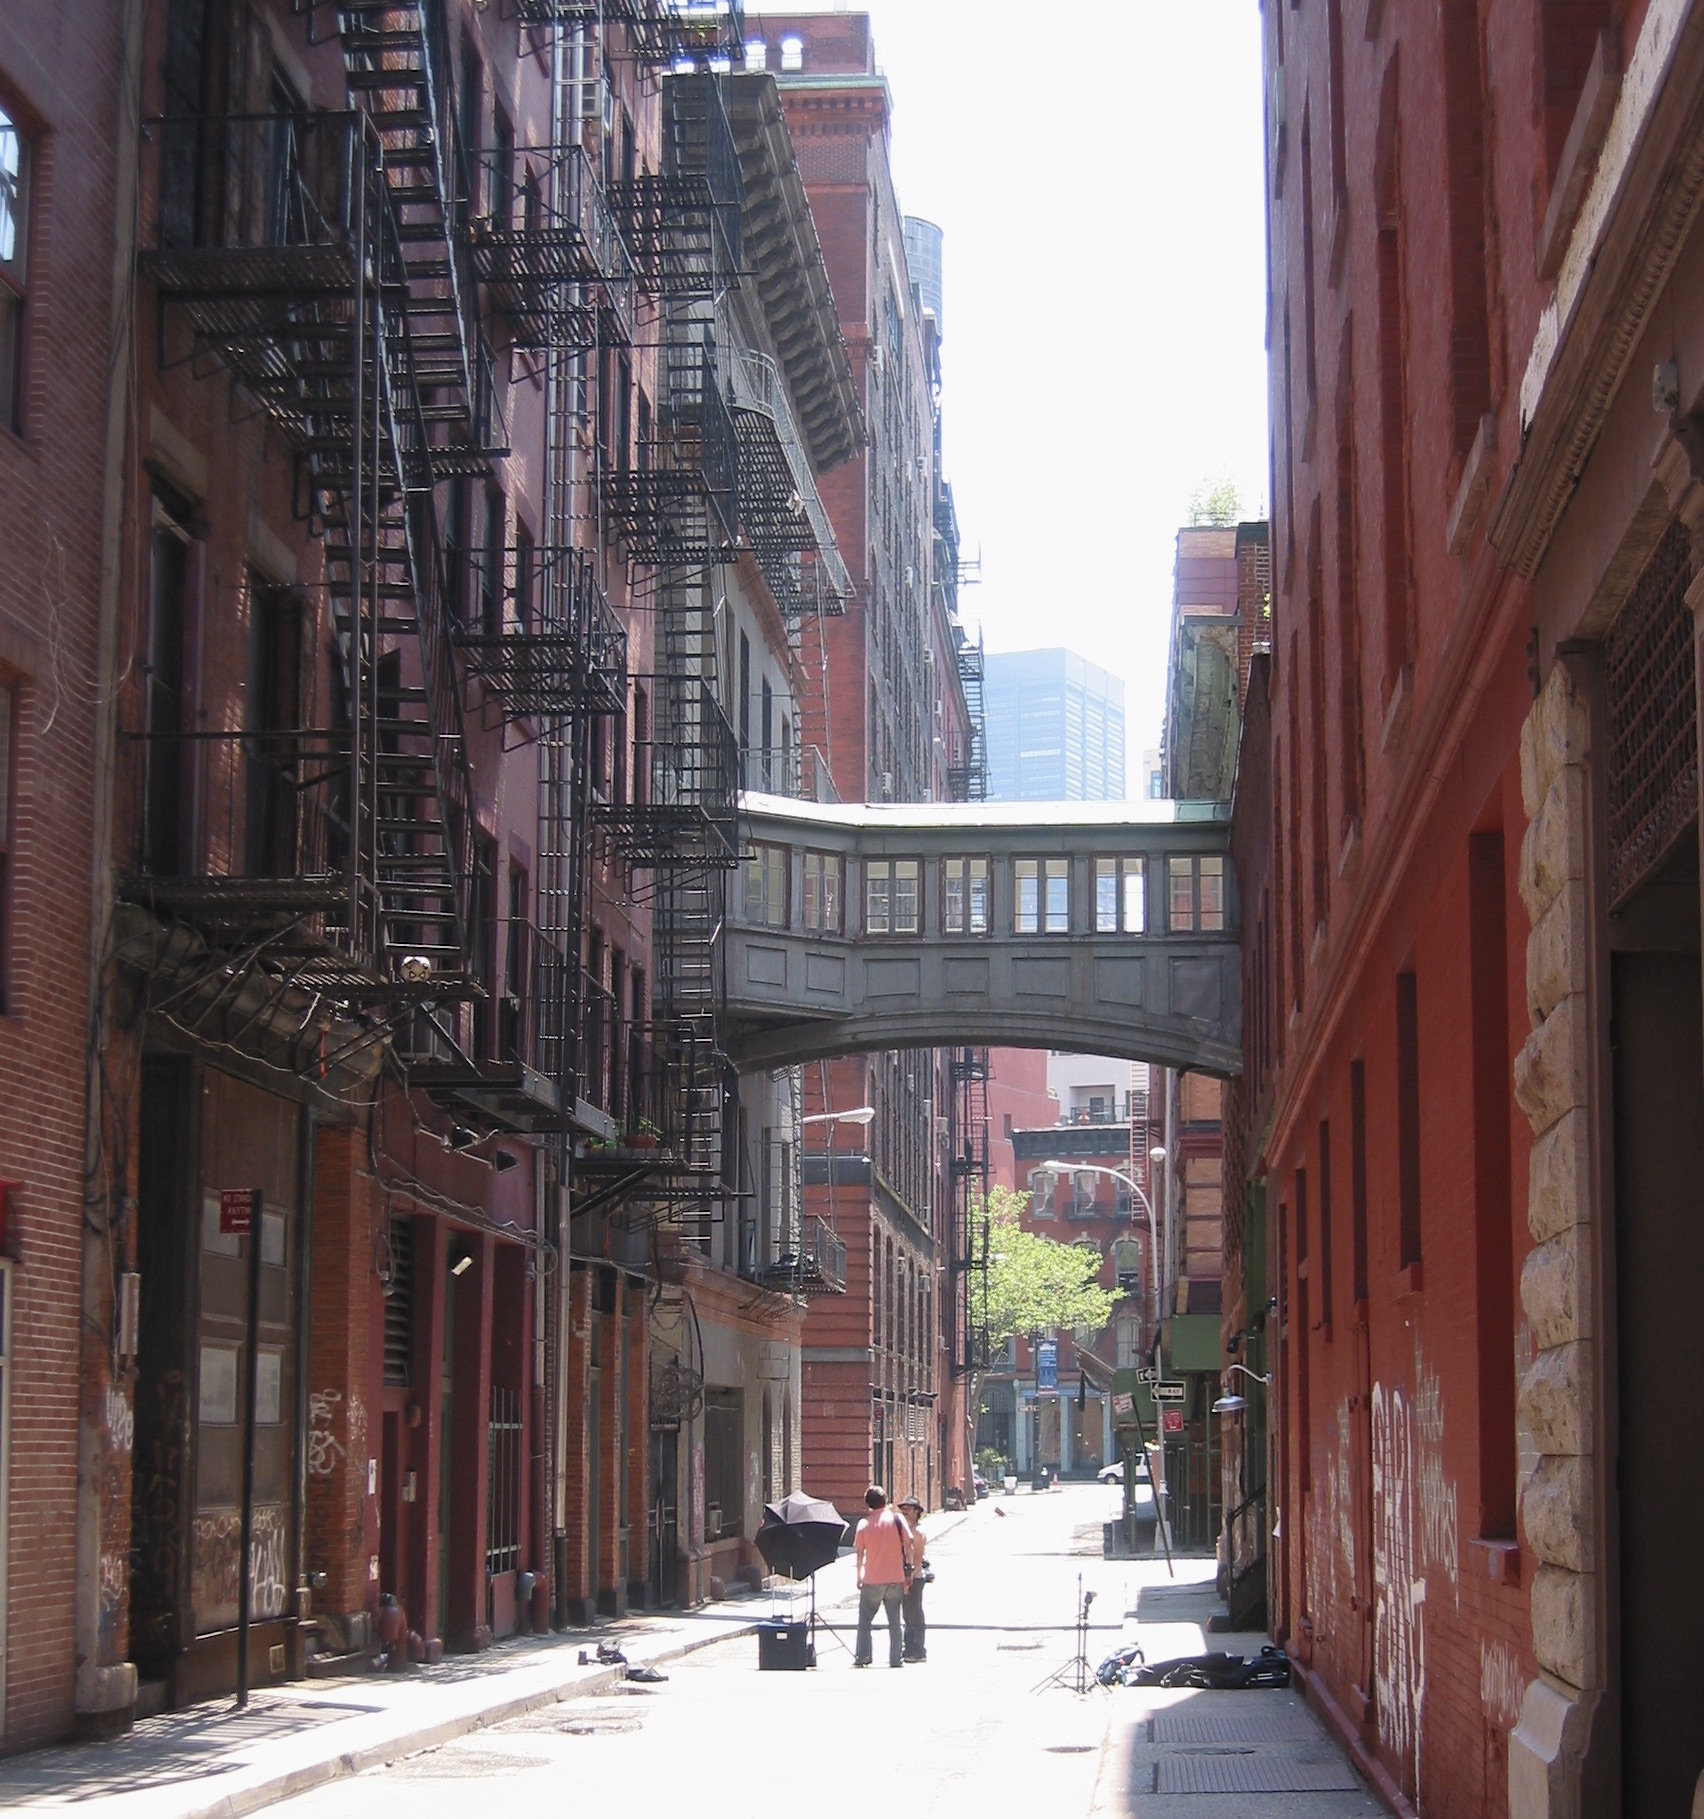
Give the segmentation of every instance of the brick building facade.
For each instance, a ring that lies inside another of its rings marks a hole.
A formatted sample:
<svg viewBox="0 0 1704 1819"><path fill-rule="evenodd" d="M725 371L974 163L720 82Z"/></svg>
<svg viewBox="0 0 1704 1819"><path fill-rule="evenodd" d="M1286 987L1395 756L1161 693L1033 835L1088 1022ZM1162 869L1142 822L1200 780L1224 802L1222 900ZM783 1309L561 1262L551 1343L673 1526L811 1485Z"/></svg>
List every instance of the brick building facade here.
<svg viewBox="0 0 1704 1819"><path fill-rule="evenodd" d="M1256 676L1239 769L1236 837L1244 894L1247 1065L1231 1134L1240 1169L1229 1225L1243 1265L1225 1336L1272 1383L1233 1385L1266 1414L1270 1613L1312 1692L1402 1809L1545 1815L1686 1810L1702 1765L1686 1696L1667 1670L1699 1610L1664 1538L1686 1529L1698 1469L1671 1436L1697 1426L1698 1387L1682 1348L1703 1229L1692 1215L1701 1086L1694 540L1699 495L1699 126L1704 117L1704 18L1684 2L1498 7L1276 6L1266 12L1274 500L1271 661ZM1248 1489L1262 1464L1230 1414Z"/></svg>
<svg viewBox="0 0 1704 1819"><path fill-rule="evenodd" d="M86 1118L91 1016L89 957L98 940L92 884L104 855L98 756L111 761L99 704L112 687L121 600L114 484L122 458L125 398L109 396L107 372L129 372L134 346L126 286L115 283L114 235L127 220L135 154L112 129L121 114L122 70L136 58L137 8L98 8L81 55L66 59L59 20L10 8L0 48L0 544L7 556L0 568L0 1749L21 1749L64 1733L77 1684L98 1700L93 1604L69 1596L80 1564L105 1553L111 1537L79 1527L79 1469L96 1469L83 1449L105 1426L104 1372L83 1363L117 1363L122 1343L112 1318L123 1264L106 1242L129 1188L123 1152L90 1140Z"/></svg>

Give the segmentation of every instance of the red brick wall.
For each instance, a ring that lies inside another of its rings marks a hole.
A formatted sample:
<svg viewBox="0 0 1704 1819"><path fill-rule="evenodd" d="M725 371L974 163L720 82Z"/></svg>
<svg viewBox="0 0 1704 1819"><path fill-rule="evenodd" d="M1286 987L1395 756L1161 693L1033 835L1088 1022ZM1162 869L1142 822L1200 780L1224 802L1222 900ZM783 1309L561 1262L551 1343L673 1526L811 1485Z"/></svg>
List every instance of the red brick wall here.
<svg viewBox="0 0 1704 1819"><path fill-rule="evenodd" d="M326 1127L316 1135L315 1156L310 1344L307 1368L310 1399L307 1493L304 1517L304 1563L308 1573L325 1572L328 1584L318 1598L321 1609L341 1615L374 1608L377 1588L368 1571L378 1545L376 1513L365 1491L371 1403L370 1313L375 1235L364 1131ZM424 1621L424 1612L411 1612L411 1622Z"/></svg>
<svg viewBox="0 0 1704 1819"><path fill-rule="evenodd" d="M1514 1288L1525 1247L1527 1133L1507 1102L1488 1104L1475 1057L1468 856L1474 834L1502 834L1506 1001L1491 1007L1485 1053L1510 1063L1526 1033L1517 741L1531 697L1523 650L1531 597L1500 568L1471 517L1452 555L1447 531L1481 408L1496 416L1490 497L1520 448L1519 369L1546 296L1535 272L1535 235L1546 204L1542 110L1534 106L1536 8L1448 8L1451 31L1426 9L1388 6L1372 39L1345 24L1334 44L1326 9L1266 13L1268 80L1284 94L1283 160L1268 139L1273 321L1291 320L1290 363L1273 333L1272 718L1251 720L1241 776L1254 780L1239 815L1250 1051L1248 1130L1267 1133L1249 1168L1267 1176L1268 1279L1281 1304L1264 1337L1272 1369L1273 1619L1364 1746L1422 1810L1499 1815L1506 1809L1508 1736L1533 1673L1527 1590L1534 1561L1506 1532L1477 1438L1489 1419L1508 1425L1508 1363L1525 1332ZM1401 1254L1396 978L1412 972L1417 992L1419 1267ZM1400 241L1397 337L1408 417L1395 432L1381 414L1381 341L1381 224ZM1351 1075L1364 1070L1367 1283L1356 1295ZM1402 138L1395 195L1378 195L1396 121ZM1311 184L1303 181L1301 129L1310 119ZM1477 86L1497 128L1482 142ZM1413 632L1382 623L1406 601ZM1302 330L1311 316L1317 357L1309 368Z"/></svg>
<svg viewBox="0 0 1704 1819"><path fill-rule="evenodd" d="M114 1221L112 1246L91 1244L90 1333L82 1329L86 1067L89 1021L92 765L99 676L96 637L100 576L120 31L117 7L103 6L84 16L75 55L67 55L61 18L46 12L9 14L0 41L0 97L33 142L20 432L0 425L0 686L13 694L11 849L0 910L0 1172L13 1188L9 1540L4 1617L9 1643L0 1748L20 1749L62 1737L72 1725L76 1649L79 1385L89 1365L83 1413L102 1435L111 1477L127 1477L130 1415L122 1386L109 1403L111 1275L126 1259L124 1155L103 1150L91 1217ZM100 1660L122 1659L129 1506L120 1494L97 1513L100 1582L80 1590L100 1632L85 1634Z"/></svg>

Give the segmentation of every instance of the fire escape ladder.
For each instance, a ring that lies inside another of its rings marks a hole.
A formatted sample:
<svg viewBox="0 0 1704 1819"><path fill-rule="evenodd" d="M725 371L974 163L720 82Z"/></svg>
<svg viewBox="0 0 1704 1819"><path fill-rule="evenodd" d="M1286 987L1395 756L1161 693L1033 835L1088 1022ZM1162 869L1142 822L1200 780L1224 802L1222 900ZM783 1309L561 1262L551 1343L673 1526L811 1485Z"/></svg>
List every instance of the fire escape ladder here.
<svg viewBox="0 0 1704 1819"><path fill-rule="evenodd" d="M628 55L645 66L664 70L716 62L725 65L742 57L745 40L744 0L513 0L513 12L523 24L531 26L625 27Z"/></svg>
<svg viewBox="0 0 1704 1819"><path fill-rule="evenodd" d="M610 196L643 288L654 296L679 299L710 299L738 282L741 250L742 182L736 144L728 112L724 76L707 72L673 74L664 81L662 167L611 186Z"/></svg>
<svg viewBox="0 0 1704 1819"><path fill-rule="evenodd" d="M962 1048L952 1051L949 1070L952 1088L950 1133L954 1210L954 1235L949 1266L954 1282L955 1305L953 1363L954 1374L963 1375L985 1368L990 1361L987 1334L988 1229L985 1217L978 1226L977 1208L986 1207L991 1177L988 1092L990 1057L987 1049Z"/></svg>
<svg viewBox="0 0 1704 1819"><path fill-rule="evenodd" d="M429 0L355 0L337 9L351 104L364 110L378 132L383 151L382 165L400 244L406 315L422 414L432 431L432 464L437 479L456 473L483 474L501 449L492 358L472 310L474 287L463 223L473 206L471 174L437 64L445 58L443 8L428 9Z"/></svg>

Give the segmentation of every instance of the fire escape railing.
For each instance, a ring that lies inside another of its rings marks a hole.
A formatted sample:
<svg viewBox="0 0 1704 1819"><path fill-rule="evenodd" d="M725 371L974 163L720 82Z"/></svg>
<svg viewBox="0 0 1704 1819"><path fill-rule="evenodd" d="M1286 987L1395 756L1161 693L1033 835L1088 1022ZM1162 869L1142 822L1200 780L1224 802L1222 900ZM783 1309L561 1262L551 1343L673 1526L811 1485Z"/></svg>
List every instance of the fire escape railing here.
<svg viewBox="0 0 1704 1819"><path fill-rule="evenodd" d="M745 12L743 0L515 0L514 10L521 21L528 25L625 26L632 55L643 63L660 68L738 61L745 44Z"/></svg>
<svg viewBox="0 0 1704 1819"><path fill-rule="evenodd" d="M654 734L635 742L631 787L626 800L593 802L591 821L610 836L630 865L649 868L721 866L737 863L739 754L735 732L707 684L696 678L658 676L641 678L659 712Z"/></svg>
<svg viewBox="0 0 1704 1819"><path fill-rule="evenodd" d="M635 278L633 262L591 156L580 146L485 149L474 158L475 196L462 222L473 276L484 293L488 312L505 323L512 346L580 353L595 347L632 344L634 328Z"/></svg>
<svg viewBox="0 0 1704 1819"><path fill-rule="evenodd" d="M731 362L731 403L739 450L739 503L741 535L753 552L783 615L843 612L854 588L843 562L777 366L767 355L736 347Z"/></svg>
<svg viewBox="0 0 1704 1819"><path fill-rule="evenodd" d="M732 418L719 385L714 348L707 332L667 343L662 350L661 397L651 424L640 424L632 445L611 451L599 481L604 504L632 559L667 566L702 564L726 558L731 552L738 521L738 447Z"/></svg>
<svg viewBox="0 0 1704 1819"><path fill-rule="evenodd" d="M711 298L737 281L740 263L743 185L722 75L674 74L664 83L664 150L660 169L610 186L610 201L633 259L641 287L654 296L682 299Z"/></svg>
<svg viewBox="0 0 1704 1819"><path fill-rule="evenodd" d="M453 633L469 676L481 682L499 704L500 718L508 720L622 713L627 705L626 633L597 578L595 559L588 550L519 544L477 552L470 558L468 598Z"/></svg>
<svg viewBox="0 0 1704 1819"><path fill-rule="evenodd" d="M339 113L202 116L150 123L156 152L156 245L142 253L139 266L190 331L195 355L213 359L244 387L297 453L310 518L324 540L338 660L329 724L314 728L214 730L195 762L202 792L182 812L211 811L198 842L163 844L145 827L126 891L226 939L291 930L319 947L306 979L347 1003L394 995L460 996L476 988L466 956L472 789L447 617L442 550L428 500L449 418L430 405L415 342L414 280L397 221L377 125L364 111ZM244 815L287 790L301 851L274 830L234 832L235 795L226 773L253 771L261 740L269 785L244 786ZM142 726L150 803L164 801L171 765L185 766L182 728ZM305 878L321 896L336 878L343 901L306 924L296 917Z"/></svg>

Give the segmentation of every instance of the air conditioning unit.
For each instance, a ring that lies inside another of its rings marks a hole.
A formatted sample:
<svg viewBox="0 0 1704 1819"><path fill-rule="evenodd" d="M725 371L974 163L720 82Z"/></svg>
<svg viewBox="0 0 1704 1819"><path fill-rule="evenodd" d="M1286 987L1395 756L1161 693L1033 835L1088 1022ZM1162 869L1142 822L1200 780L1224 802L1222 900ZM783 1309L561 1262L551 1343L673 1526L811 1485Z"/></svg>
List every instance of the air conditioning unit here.
<svg viewBox="0 0 1704 1819"><path fill-rule="evenodd" d="M583 122L600 125L606 133L613 131L615 112L613 89L607 77L586 78L578 85L579 103L579 117Z"/></svg>
<svg viewBox="0 0 1704 1819"><path fill-rule="evenodd" d="M880 788L882 800L887 801L892 800L894 785L893 772L885 770L880 773Z"/></svg>
<svg viewBox="0 0 1704 1819"><path fill-rule="evenodd" d="M916 572L913 565L907 564L904 572L905 584L909 587L915 585L916 579Z"/></svg>
<svg viewBox="0 0 1704 1819"><path fill-rule="evenodd" d="M885 363L885 349L879 344L871 346L869 359L871 372L879 376L883 373Z"/></svg>

